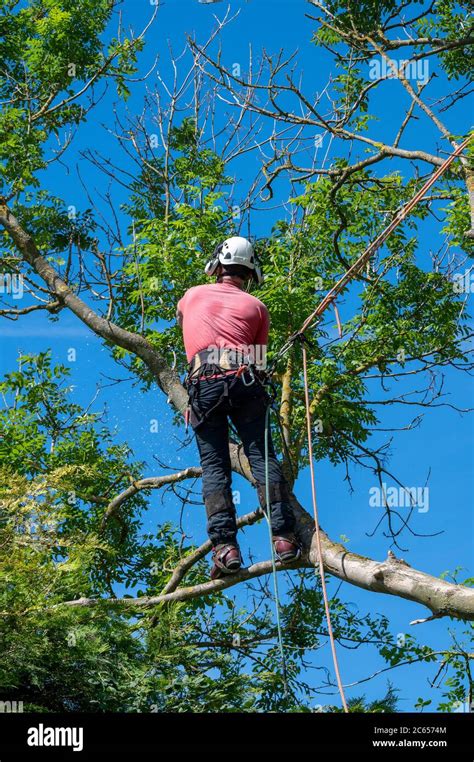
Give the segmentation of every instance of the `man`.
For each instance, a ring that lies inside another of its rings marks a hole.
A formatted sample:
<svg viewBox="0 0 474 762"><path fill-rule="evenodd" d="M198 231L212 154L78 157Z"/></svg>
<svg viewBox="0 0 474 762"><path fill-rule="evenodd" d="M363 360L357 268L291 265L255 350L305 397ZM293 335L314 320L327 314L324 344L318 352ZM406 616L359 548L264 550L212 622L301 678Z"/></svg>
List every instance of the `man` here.
<svg viewBox="0 0 474 762"><path fill-rule="evenodd" d="M213 548L212 580L241 569L242 560L237 541L236 513L232 497L228 429L229 417L239 434L255 480L261 507L266 510L265 467L265 419L269 398L259 379L259 369L264 369L269 327L268 310L262 302L243 289L251 277L259 283L263 280L252 246L245 238L236 236L228 239L216 249L205 270L209 276L216 276L216 283L191 287L178 303L177 320L182 328L189 369L188 382L190 421L195 433L201 459L203 496L208 520L207 529ZM293 533L295 523L288 487L283 475L269 433L268 450L268 483L271 524L276 557L284 564L299 557L300 550Z"/></svg>

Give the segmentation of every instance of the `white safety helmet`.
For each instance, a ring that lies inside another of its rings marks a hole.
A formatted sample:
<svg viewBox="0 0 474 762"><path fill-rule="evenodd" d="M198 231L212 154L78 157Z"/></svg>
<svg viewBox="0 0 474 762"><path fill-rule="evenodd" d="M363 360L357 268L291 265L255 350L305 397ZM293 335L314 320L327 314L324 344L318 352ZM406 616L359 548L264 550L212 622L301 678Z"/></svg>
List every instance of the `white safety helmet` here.
<svg viewBox="0 0 474 762"><path fill-rule="evenodd" d="M225 265L238 265L243 266L251 270L254 278L259 285L263 282L263 275L259 266L257 260L252 244L245 238L238 236L234 236L227 239L215 249L211 260L206 264L205 273L210 276L214 274L220 264Z"/></svg>

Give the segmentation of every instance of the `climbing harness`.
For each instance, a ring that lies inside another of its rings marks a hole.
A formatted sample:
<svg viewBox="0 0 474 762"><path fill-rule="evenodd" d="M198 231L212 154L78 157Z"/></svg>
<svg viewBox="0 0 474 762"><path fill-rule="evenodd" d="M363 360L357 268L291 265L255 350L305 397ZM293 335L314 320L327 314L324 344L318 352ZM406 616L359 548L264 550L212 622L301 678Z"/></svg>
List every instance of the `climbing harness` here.
<svg viewBox="0 0 474 762"><path fill-rule="evenodd" d="M222 404L226 400L230 400L229 393L239 378L246 387L255 383L257 376L252 358L239 350L212 348L214 349L200 351L192 359L188 367L188 373L183 384L188 392L188 404L184 414L186 431L191 420L194 429L203 424ZM204 413L199 406L199 382L217 378L223 381L223 389L221 395L213 406Z"/></svg>

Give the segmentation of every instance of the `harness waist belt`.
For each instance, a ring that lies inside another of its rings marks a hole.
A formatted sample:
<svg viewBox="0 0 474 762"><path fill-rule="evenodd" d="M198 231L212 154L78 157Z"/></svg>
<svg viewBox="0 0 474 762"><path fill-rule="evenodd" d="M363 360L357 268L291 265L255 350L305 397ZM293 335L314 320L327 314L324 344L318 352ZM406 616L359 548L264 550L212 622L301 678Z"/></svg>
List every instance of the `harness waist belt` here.
<svg viewBox="0 0 474 762"><path fill-rule="evenodd" d="M192 374L204 364L215 365L225 370L236 370L243 366L249 366L254 364L254 359L247 353L242 350L235 348L214 348L209 350L203 350L195 354L189 365L190 371Z"/></svg>

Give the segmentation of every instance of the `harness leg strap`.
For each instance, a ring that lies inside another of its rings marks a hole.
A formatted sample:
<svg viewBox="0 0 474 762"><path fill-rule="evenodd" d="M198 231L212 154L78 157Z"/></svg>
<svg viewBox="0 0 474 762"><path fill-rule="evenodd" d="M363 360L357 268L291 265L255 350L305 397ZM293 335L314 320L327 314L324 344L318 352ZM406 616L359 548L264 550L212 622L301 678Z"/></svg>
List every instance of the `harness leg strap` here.
<svg viewBox="0 0 474 762"><path fill-rule="evenodd" d="M189 403L192 415L191 422L194 430L206 422L209 417L221 406L224 400L228 399L229 395L229 385L228 380L224 377L224 388L218 400L211 408L204 412L201 411L198 400L199 398L199 392L195 385L191 384L189 387L188 392Z"/></svg>

